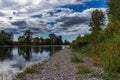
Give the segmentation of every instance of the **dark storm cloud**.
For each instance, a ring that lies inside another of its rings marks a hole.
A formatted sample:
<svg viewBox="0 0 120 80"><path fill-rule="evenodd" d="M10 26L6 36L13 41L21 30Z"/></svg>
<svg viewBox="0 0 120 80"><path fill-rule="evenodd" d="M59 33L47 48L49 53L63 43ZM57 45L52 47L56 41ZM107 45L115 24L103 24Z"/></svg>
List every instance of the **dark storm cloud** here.
<svg viewBox="0 0 120 80"><path fill-rule="evenodd" d="M12 32L14 34L19 34L18 30L13 28L5 28L7 29L3 29L8 32Z"/></svg>
<svg viewBox="0 0 120 80"><path fill-rule="evenodd" d="M83 16L79 17L79 15L77 16L68 17L64 17L57 19L56 18L56 22L61 22L63 23L59 26L67 27L75 25L84 24L88 24L89 23L89 19L86 15L86 17L81 17Z"/></svg>
<svg viewBox="0 0 120 80"><path fill-rule="evenodd" d="M39 33L43 33L44 31L42 30L44 30L44 26L48 26L46 25L45 25L43 21L39 21L38 20L39 24L37 24L34 22L27 22L23 20L24 21L19 21L11 22L11 25L17 26L17 29L15 30L9 29L7 28L6 30L13 32L15 31L15 33L19 32L17 33L23 33L28 29L29 29L34 33L32 34ZM41 27L42 25L43 27Z"/></svg>
<svg viewBox="0 0 120 80"><path fill-rule="evenodd" d="M14 21L16 22L11 22L12 25L20 26L21 27L26 25L28 24L24 21Z"/></svg>

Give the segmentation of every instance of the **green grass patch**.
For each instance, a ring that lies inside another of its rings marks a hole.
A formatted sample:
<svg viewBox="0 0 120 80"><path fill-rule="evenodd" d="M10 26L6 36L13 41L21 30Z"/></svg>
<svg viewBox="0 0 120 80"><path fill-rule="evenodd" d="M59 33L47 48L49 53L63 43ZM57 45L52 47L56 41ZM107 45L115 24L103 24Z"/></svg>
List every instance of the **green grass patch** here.
<svg viewBox="0 0 120 80"><path fill-rule="evenodd" d="M73 55L71 58L71 62L76 62L76 63L80 62L84 62L82 57L81 56Z"/></svg>
<svg viewBox="0 0 120 80"><path fill-rule="evenodd" d="M23 71L26 73L35 73L36 70L34 69L36 68L28 67Z"/></svg>
<svg viewBox="0 0 120 80"><path fill-rule="evenodd" d="M92 67L91 69L88 65L79 65L77 69L77 74L84 74L91 73L93 71Z"/></svg>

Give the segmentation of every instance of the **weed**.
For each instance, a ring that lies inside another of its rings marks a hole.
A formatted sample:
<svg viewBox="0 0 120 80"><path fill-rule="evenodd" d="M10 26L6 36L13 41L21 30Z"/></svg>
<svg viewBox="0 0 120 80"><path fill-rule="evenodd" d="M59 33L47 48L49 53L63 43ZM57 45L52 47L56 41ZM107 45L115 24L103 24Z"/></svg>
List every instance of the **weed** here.
<svg viewBox="0 0 120 80"><path fill-rule="evenodd" d="M78 68L77 73L80 74L84 74L91 73L93 70L89 67L87 66L89 65L79 65Z"/></svg>

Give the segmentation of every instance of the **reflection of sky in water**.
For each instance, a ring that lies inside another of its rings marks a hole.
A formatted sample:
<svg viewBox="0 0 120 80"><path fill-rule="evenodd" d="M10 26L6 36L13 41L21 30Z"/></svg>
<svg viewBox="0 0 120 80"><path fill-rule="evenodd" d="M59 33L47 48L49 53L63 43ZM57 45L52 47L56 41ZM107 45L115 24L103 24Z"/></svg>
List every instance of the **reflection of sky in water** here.
<svg viewBox="0 0 120 80"><path fill-rule="evenodd" d="M14 74L19 71L20 71L19 68L22 67L23 67L23 69L27 66L29 66L33 64L35 64L39 62L43 62L42 61L49 58L52 52L53 53L54 53L56 49L57 49L59 48L55 48L54 46L54 48L50 48L49 50L49 48L46 50L44 50L44 47L42 52L39 51L38 53L35 53L32 49L34 48L31 48L32 53L31 51L31 57L29 61L26 61L24 57L22 55L18 54L18 48L13 48L12 53L13 56L12 59L6 59L2 61L0 61L0 69L1 67L0 72L0 79L2 75L3 76L8 76L6 77L12 76L9 74ZM59 49L64 49L66 47L62 47ZM10 80L10 78L8 79L4 79L6 80ZM41 47L40 51L42 49Z"/></svg>

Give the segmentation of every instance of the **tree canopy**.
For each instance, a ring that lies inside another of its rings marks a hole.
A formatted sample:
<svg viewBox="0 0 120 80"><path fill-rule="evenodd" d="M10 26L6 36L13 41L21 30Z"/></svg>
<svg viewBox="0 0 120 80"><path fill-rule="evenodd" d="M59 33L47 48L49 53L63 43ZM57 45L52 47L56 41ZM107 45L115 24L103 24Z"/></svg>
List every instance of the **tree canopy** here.
<svg viewBox="0 0 120 80"><path fill-rule="evenodd" d="M120 0L108 0L108 4L107 2L108 8L108 14L110 21L120 21Z"/></svg>
<svg viewBox="0 0 120 80"><path fill-rule="evenodd" d="M95 32L102 30L101 26L105 25L104 24L105 17L103 11L101 10L95 10L92 12L91 19L89 25L91 28L90 30L94 33Z"/></svg>

